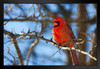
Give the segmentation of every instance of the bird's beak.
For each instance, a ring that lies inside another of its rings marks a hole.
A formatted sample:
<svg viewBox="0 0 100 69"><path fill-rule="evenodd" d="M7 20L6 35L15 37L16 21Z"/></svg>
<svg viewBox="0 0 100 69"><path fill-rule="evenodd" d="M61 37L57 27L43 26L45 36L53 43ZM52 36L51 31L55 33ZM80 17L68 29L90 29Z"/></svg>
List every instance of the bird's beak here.
<svg viewBox="0 0 100 69"><path fill-rule="evenodd" d="M53 24L53 26L57 26L58 25L55 21Z"/></svg>

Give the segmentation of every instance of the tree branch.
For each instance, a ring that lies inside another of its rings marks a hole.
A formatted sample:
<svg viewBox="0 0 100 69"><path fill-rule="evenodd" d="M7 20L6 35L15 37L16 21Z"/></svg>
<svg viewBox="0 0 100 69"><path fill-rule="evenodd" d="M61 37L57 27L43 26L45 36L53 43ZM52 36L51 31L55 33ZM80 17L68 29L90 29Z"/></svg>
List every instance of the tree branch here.
<svg viewBox="0 0 100 69"><path fill-rule="evenodd" d="M35 45L37 45L37 44L39 40L40 39L36 39L31 45L30 50L29 48L28 55L27 64L25 65L28 65L29 60L32 50ZM40 32L38 36L40 36L41 32L42 34L43 28L43 23L41 23L41 27Z"/></svg>
<svg viewBox="0 0 100 69"><path fill-rule="evenodd" d="M10 48L8 47L8 51L3 51L7 53L13 57L14 60L14 62L10 60L11 62L13 62L13 65L16 65L16 62L15 61L16 61L15 57L10 53ZM7 57L6 58L7 58ZM9 60L9 59L8 60Z"/></svg>
<svg viewBox="0 0 100 69"><path fill-rule="evenodd" d="M19 64L22 65L23 65L23 61L21 52L18 46L18 44L16 40L16 36L12 33L8 32L9 31L4 30L4 34L5 34L11 37L11 40L14 45L15 48L19 59Z"/></svg>
<svg viewBox="0 0 100 69"><path fill-rule="evenodd" d="M46 39L42 36L38 36L36 32L35 31L35 35L29 35L30 37L30 39L35 38L40 39L46 41L47 44L48 42L56 46L57 47L58 47L65 50L74 50L83 54L87 55L92 59L96 61L98 60L90 54L84 51L79 50L81 49L76 49L75 47L69 48L71 47L62 47L62 45L59 45L54 42L53 43L52 37L50 40ZM26 32L26 34L27 34L27 33ZM24 33L24 35L25 35L25 34ZM79 44L79 43L78 42L78 44Z"/></svg>

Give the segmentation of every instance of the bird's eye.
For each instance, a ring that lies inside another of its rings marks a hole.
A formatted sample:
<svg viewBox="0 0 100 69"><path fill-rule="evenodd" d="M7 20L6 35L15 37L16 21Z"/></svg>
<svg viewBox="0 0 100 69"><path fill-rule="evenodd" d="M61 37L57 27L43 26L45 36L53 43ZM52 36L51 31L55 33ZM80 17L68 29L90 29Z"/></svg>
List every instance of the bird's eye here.
<svg viewBox="0 0 100 69"><path fill-rule="evenodd" d="M54 21L58 24L61 22L59 21Z"/></svg>

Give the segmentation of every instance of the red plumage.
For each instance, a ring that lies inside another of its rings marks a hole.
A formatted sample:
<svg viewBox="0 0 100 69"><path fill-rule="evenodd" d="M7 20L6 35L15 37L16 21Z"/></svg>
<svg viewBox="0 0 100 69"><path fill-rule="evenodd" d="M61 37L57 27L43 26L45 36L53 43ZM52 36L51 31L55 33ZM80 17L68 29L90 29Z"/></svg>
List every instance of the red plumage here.
<svg viewBox="0 0 100 69"><path fill-rule="evenodd" d="M70 26L69 26L65 20L58 16L57 15L54 19L54 21L53 26L54 26L52 30L53 37L55 41L59 44L64 45L62 46L67 46L71 47L75 46L75 43L76 41L72 39L75 39L75 37ZM70 50L70 54L72 59L73 65L79 65L79 61L76 51L72 50Z"/></svg>

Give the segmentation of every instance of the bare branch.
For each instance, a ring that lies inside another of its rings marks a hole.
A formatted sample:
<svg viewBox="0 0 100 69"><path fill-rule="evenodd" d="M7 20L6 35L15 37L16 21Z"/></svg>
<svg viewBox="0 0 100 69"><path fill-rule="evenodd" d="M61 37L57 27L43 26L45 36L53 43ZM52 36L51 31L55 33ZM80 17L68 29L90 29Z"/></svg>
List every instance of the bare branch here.
<svg viewBox="0 0 100 69"><path fill-rule="evenodd" d="M50 39L50 40L46 39L42 36L39 36L36 34L31 36L34 36L30 38L34 38L41 39L47 42L46 43L48 43L48 42L51 43L57 47L58 47L65 50L74 50L83 54L88 55L88 56L96 61L98 60L96 58L92 56L88 53L84 51L82 51L79 49L77 49L73 47L72 48L68 47L62 47L62 45L59 46L59 45L54 42Z"/></svg>
<svg viewBox="0 0 100 69"><path fill-rule="evenodd" d="M15 63L13 61L6 56L4 54L4 58L11 62L11 63Z"/></svg>
<svg viewBox="0 0 100 69"><path fill-rule="evenodd" d="M16 36L12 33L8 32L9 31L4 30L4 34L5 34L11 37L11 40L14 45L15 48L19 59L19 64L22 65L23 65L23 61L21 52L18 46L18 44L16 40Z"/></svg>
<svg viewBox="0 0 100 69"><path fill-rule="evenodd" d="M28 52L28 56L26 65L28 65L29 60L33 47L37 44L39 40L37 38L31 45L29 51Z"/></svg>
<svg viewBox="0 0 100 69"><path fill-rule="evenodd" d="M25 16L27 16L27 15L33 6L35 4L32 4L32 5L27 12Z"/></svg>
<svg viewBox="0 0 100 69"><path fill-rule="evenodd" d="M85 55L87 55L92 59L96 61L98 60L90 54L84 51L82 51L79 49L75 49L75 47L70 48L68 47L61 47L61 49L68 50L74 50L81 53Z"/></svg>
<svg viewBox="0 0 100 69"><path fill-rule="evenodd" d="M30 50L29 48L28 54L27 65L28 65L29 60L31 53L31 52L34 46L38 43L39 39L36 39L31 45ZM40 32L38 36L40 36L41 32L42 34L43 28L43 24L41 22L41 28Z"/></svg>
<svg viewBox="0 0 100 69"><path fill-rule="evenodd" d="M34 17L30 17L30 20L29 18L25 19L4 19L4 21L31 21L35 22L37 21L32 18ZM52 20L38 20L37 22L39 22L44 23L44 22L45 21L45 23L54 23L53 22Z"/></svg>
<svg viewBox="0 0 100 69"><path fill-rule="evenodd" d="M8 46L8 51L3 51L5 52L12 56L14 60L13 65L16 65L16 61L15 63L16 60L14 56L10 53L10 48Z"/></svg>

